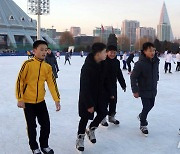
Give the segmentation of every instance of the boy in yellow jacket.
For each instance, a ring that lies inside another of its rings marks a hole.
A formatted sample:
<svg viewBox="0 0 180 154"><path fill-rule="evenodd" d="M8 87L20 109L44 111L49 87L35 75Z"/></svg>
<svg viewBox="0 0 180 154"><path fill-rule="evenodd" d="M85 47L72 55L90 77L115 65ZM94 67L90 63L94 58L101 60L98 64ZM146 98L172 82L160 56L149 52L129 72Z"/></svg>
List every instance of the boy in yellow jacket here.
<svg viewBox="0 0 180 154"><path fill-rule="evenodd" d="M33 48L35 56L35 57L29 60L25 61L19 73L16 85L16 97L18 101L18 102L17 106L24 109L24 112L27 124L27 129L29 140L29 144L33 154L41 154L41 152L42 151L45 154L54 154L54 150L50 148L48 144L48 140L50 132L50 123L49 116L44 98L45 96L45 81L46 81L52 96L55 102L56 107L56 111L59 111L61 107L60 104L60 97L58 89L55 78L52 71L52 67L44 61L44 59L47 53L48 48L48 44L45 41L39 40L35 42L34 41ZM36 141L36 126L37 128L36 121L36 117L41 127L40 136L39 140L40 144L41 151Z"/></svg>

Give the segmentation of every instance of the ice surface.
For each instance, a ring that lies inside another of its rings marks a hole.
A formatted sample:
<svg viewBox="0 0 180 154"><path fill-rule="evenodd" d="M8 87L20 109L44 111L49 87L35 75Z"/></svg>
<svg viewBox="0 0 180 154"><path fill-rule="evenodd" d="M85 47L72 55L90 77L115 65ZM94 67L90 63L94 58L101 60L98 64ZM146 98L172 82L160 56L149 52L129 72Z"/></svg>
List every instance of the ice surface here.
<svg viewBox="0 0 180 154"><path fill-rule="evenodd" d="M178 130L180 126L180 73L175 72L175 65L172 63L173 70L173 74L164 74L163 67L165 61L161 58L161 68L158 95L156 101L156 105L149 115L148 122L149 120L149 126L148 126L150 134L147 138L142 135L139 130L139 121L137 120L137 116L140 112L142 107L140 99L134 99L131 92L130 85L129 76L127 72L123 71L128 87L125 94L118 85L118 92L117 119L119 119L121 123L119 127L111 125L107 128L100 127L96 132L97 144L93 145L85 138L85 150L84 154L180 154L180 149L177 148L180 138L178 134ZM48 90L47 92L46 101L48 106L51 122L51 126L50 145L54 150L56 154L74 154L78 153L75 148L76 134L79 120L77 106L78 102L79 82L80 70L85 58L76 57L72 57L72 64L70 67L68 64L64 66L64 57L62 57L58 62L60 68L59 77L57 81L61 95L62 111L58 113L55 110L55 106ZM23 62L28 57L0 57L0 154L31 154L29 147L23 110L17 108L15 96L15 84L18 72Z"/></svg>

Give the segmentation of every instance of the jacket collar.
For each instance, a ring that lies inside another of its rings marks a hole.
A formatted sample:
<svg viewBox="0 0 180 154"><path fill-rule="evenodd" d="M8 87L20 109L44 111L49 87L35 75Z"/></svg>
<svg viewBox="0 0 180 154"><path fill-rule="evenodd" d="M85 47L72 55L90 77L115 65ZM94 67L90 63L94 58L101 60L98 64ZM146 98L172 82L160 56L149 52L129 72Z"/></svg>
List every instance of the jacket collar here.
<svg viewBox="0 0 180 154"><path fill-rule="evenodd" d="M34 59L40 62L43 62L45 60L42 60L36 57L34 57Z"/></svg>
<svg viewBox="0 0 180 154"><path fill-rule="evenodd" d="M141 56L140 54L139 60L142 61L150 63L155 63L159 61L159 59L156 54L152 60L151 60L145 57L146 56L142 54Z"/></svg>

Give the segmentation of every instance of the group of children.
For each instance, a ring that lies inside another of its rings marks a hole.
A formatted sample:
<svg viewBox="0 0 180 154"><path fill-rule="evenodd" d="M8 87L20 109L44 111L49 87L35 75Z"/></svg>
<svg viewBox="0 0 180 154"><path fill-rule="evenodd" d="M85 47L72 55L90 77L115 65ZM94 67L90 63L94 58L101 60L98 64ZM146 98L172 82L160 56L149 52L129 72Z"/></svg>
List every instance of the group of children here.
<svg viewBox="0 0 180 154"><path fill-rule="evenodd" d="M95 43L92 47L92 53L88 55L84 64L81 70L80 84L79 107L79 113L80 119L77 136L76 144L76 148L80 151L84 151L84 139L86 134L89 140L94 144L96 143L95 131L100 123L104 126L108 126L106 119L107 114L109 122L118 125L119 121L115 119L117 98L117 82L118 80L125 93L126 89L126 84L122 72L120 68L120 63L116 56L117 52L117 48L114 46L108 46L106 51L106 46L102 43ZM140 129L145 136L149 135L147 125L148 125L147 118L148 114L153 107L155 102L155 98L157 93L157 83L159 79L159 60L155 53L155 49L152 43L147 42L143 45L143 49L141 55L132 72L131 77L131 85L133 94L135 98L141 97L143 107L142 112L137 116L140 121ZM133 61L134 55L135 54L131 53L128 64ZM88 127L87 126L88 120L93 120ZM94 118L94 112L98 115ZM128 71L131 72L131 70Z"/></svg>
<svg viewBox="0 0 180 154"><path fill-rule="evenodd" d="M126 92L126 84L120 66L120 62L117 58L117 47L112 45L106 47L106 45L102 43L95 43L92 47L92 52L87 57L83 66L82 65L80 80L79 105L79 114L80 118L77 135L76 148L80 151L84 151L84 142L85 134L87 135L89 140L94 144L96 143L95 131L100 124L107 127L108 123L106 117L108 114L108 121L116 125L120 123L115 117L116 113L117 95L117 81L119 82L124 92ZM48 45L45 41L39 40L33 43L33 50L35 55L32 59L25 61L19 73L16 86L16 95L18 102L18 107L23 108L25 115L29 140L29 144L33 154L41 154L42 151L45 154L54 154L53 149L49 147L48 140L50 132L50 121L44 97L45 97L45 81L46 81L56 105L56 111L61 110L60 101L60 96L53 71L53 67L44 61L47 51L49 55ZM133 94L135 98L141 97L143 108L138 117L140 121L140 129L144 135L148 135L147 120L147 115L154 105L157 92L157 83L159 79L159 60L155 54L154 44L150 43L144 43L141 55L132 72L131 77L131 85ZM36 117L41 127L39 142L40 144L40 148L36 140ZM133 60L134 55L131 55L129 62ZM88 127L87 126L89 120L93 120ZM97 113L95 117L94 116L95 111Z"/></svg>
<svg viewBox="0 0 180 154"><path fill-rule="evenodd" d="M173 61L175 65L176 63L174 59L171 51L165 51L164 55L165 57L165 63L164 67L165 73L169 72L171 74L172 73L171 68L172 68L171 64ZM176 70L177 72L180 71L180 52L178 51L176 55L176 59L177 63Z"/></svg>

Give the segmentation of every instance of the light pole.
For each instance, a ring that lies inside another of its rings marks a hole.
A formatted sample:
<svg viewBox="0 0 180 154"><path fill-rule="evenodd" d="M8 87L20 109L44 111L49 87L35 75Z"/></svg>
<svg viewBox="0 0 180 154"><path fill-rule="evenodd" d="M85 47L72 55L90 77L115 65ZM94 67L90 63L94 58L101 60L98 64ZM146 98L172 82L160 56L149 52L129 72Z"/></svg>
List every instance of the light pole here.
<svg viewBox="0 0 180 154"><path fill-rule="evenodd" d="M45 15L49 14L50 10L50 0L28 0L28 13L33 15L37 15L38 16L37 21L37 40L40 40L41 38L41 15Z"/></svg>

